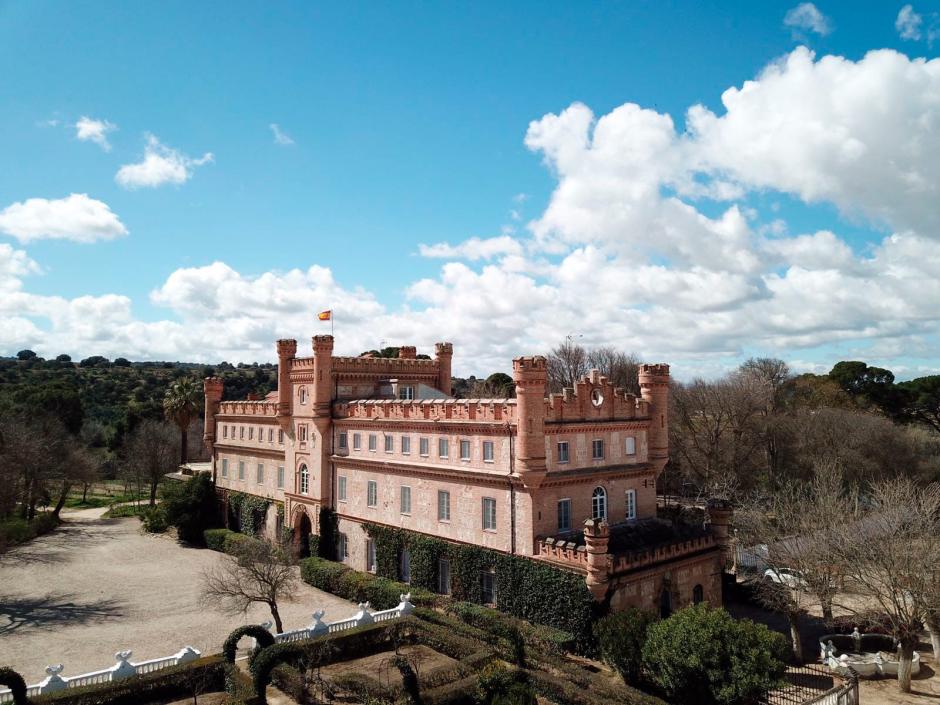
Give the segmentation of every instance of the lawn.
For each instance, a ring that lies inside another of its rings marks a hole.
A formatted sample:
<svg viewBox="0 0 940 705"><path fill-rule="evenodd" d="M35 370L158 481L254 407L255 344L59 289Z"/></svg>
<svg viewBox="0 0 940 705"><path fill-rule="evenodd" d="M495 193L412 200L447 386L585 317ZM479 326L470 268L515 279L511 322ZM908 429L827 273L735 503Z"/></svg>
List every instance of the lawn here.
<svg viewBox="0 0 940 705"><path fill-rule="evenodd" d="M120 480L104 480L91 484L86 492L82 486L74 487L65 502L65 507L75 509L99 508L109 506L116 503L132 502L138 500L149 500L149 488L142 488L139 492L132 485Z"/></svg>

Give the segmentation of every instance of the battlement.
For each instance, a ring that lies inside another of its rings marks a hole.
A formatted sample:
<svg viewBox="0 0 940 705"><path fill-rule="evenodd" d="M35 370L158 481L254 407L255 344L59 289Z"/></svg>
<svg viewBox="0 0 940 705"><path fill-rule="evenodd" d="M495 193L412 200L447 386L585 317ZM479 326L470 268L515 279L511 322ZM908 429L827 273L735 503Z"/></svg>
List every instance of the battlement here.
<svg viewBox="0 0 940 705"><path fill-rule="evenodd" d="M551 394L546 400L545 422L563 422L644 419L649 417L649 402L612 385L607 377L600 375L597 370L592 370L590 374L584 377L572 388L566 388L560 393Z"/></svg>
<svg viewBox="0 0 940 705"><path fill-rule="evenodd" d="M639 375L641 379L645 377L651 378L656 377L669 377L670 373L670 365L663 363L657 363L653 364L643 364L639 365Z"/></svg>
<svg viewBox="0 0 940 705"><path fill-rule="evenodd" d="M290 358L295 356L297 349L297 341L294 339L279 339L276 344L276 347L279 357L285 357Z"/></svg>
<svg viewBox="0 0 940 705"><path fill-rule="evenodd" d="M439 362L435 359L399 358L354 357L333 357L332 370L336 373L354 373L358 372L392 374L400 373L437 374L439 367Z"/></svg>
<svg viewBox="0 0 940 705"><path fill-rule="evenodd" d="M276 401L267 401L263 400L253 401L241 400L243 401L228 401L219 403L218 414L275 417L277 414L278 405Z"/></svg>
<svg viewBox="0 0 940 705"><path fill-rule="evenodd" d="M543 372L547 371L547 361L545 357L541 356L525 356L513 359L513 371L521 373L526 372Z"/></svg>
<svg viewBox="0 0 940 705"><path fill-rule="evenodd" d="M333 408L335 418L345 419L396 420L423 420L477 423L497 423L501 424L514 423L516 416L516 399L444 399L422 400L377 400L367 399L334 403Z"/></svg>

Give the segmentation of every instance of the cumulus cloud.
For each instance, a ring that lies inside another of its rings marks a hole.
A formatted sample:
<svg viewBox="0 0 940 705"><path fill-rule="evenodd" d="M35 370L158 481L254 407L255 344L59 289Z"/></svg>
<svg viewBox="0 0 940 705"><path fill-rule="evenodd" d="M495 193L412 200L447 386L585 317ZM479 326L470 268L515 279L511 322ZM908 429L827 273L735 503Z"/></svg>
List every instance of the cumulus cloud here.
<svg viewBox="0 0 940 705"><path fill-rule="evenodd" d="M15 238L23 243L45 239L65 239L88 244L100 240L110 240L127 234L128 230L108 205L85 194L73 194L61 199L32 198L9 205L0 212L0 231Z"/></svg>
<svg viewBox="0 0 940 705"><path fill-rule="evenodd" d="M419 252L421 256L431 258L465 259L470 260L489 259L505 255L517 255L522 254L522 247L518 241L509 235L483 239L474 237L455 245L447 243L438 243L430 245L419 244Z"/></svg>
<svg viewBox="0 0 940 705"><path fill-rule="evenodd" d="M75 124L76 134L76 138L81 141L90 141L96 144L105 151L111 151L111 146L107 138L108 133L117 129L116 125L106 120L99 120L90 118L86 116L82 116Z"/></svg>
<svg viewBox="0 0 940 705"><path fill-rule="evenodd" d="M285 146L294 145L295 143L291 137L280 129L279 125L275 123L271 123L269 126L273 134L275 144Z"/></svg>
<svg viewBox="0 0 940 705"><path fill-rule="evenodd" d="M784 17L784 25L792 29L795 36L799 36L800 31L812 32L822 36L828 35L832 30L830 21L812 2L803 2L789 10Z"/></svg>
<svg viewBox="0 0 940 705"><path fill-rule="evenodd" d="M147 187L157 187L167 183L180 185L192 178L194 168L212 162L214 158L212 153L208 152L198 159L189 157L178 150L165 146L153 134L148 134L146 138L147 142L143 159L137 163L123 165L118 171L115 177L116 182L121 186L128 189Z"/></svg>
<svg viewBox="0 0 940 705"><path fill-rule="evenodd" d="M922 33L923 19L921 15L914 11L913 6L909 4L902 7L898 14L895 22L895 26L901 38L907 40L920 40Z"/></svg>

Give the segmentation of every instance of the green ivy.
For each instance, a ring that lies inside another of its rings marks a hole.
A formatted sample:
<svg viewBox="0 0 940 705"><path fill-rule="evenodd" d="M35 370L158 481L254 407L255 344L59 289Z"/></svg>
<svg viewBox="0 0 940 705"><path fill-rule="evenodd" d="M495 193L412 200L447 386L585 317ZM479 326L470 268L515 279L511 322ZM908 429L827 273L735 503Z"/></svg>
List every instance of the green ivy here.
<svg viewBox="0 0 940 705"><path fill-rule="evenodd" d="M591 652L594 647L592 626L598 615L595 601L588 590L583 575L567 571L524 556L513 556L475 546L460 545L401 529L366 522L363 526L376 545L376 574L398 581L401 550L409 548L411 563L411 585L434 591L438 589L438 563L440 558L450 559L452 598L477 603L483 602L481 572L495 570L497 585L497 609L525 620L558 628L574 635L578 649Z"/></svg>
<svg viewBox="0 0 940 705"><path fill-rule="evenodd" d="M254 536L260 527L260 523L264 521L266 511L271 503L270 499L238 492L230 492L228 498L229 506L239 523L239 531L244 534Z"/></svg>

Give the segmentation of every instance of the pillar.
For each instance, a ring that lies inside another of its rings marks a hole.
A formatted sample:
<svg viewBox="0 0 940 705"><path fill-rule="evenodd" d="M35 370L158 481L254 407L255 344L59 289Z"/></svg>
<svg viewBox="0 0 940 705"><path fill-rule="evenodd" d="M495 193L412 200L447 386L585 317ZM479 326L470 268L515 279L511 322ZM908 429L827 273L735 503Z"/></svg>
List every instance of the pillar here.
<svg viewBox="0 0 940 705"><path fill-rule="evenodd" d="M314 357L314 374L313 407L315 416L329 416L331 404L333 398L332 355L334 343L333 335L317 335L312 338Z"/></svg>
<svg viewBox="0 0 940 705"><path fill-rule="evenodd" d="M546 412L545 396L547 377L546 359L541 356L517 358L513 360L513 376L516 386L516 472L527 487L538 487L546 473L544 421Z"/></svg>
<svg viewBox="0 0 940 705"><path fill-rule="evenodd" d="M723 499L713 498L708 500L707 510L710 528L716 543L723 549L723 569L731 566L734 559L733 540L730 529L733 512L731 503Z"/></svg>
<svg viewBox="0 0 940 705"><path fill-rule="evenodd" d="M277 418L280 426L285 432L289 429L292 412L292 389L290 381L290 374L291 362L296 357L297 345L296 339L282 339L277 341L278 367L278 399Z"/></svg>
<svg viewBox="0 0 940 705"><path fill-rule="evenodd" d="M641 364L638 375L642 399L649 403L651 420L648 439L649 462L654 467L657 477L662 472L669 458L668 417L670 366L666 364Z"/></svg>
<svg viewBox="0 0 940 705"><path fill-rule="evenodd" d="M609 525L602 519L592 518L585 521L584 526L584 534L587 553L588 573L586 580L587 587L596 601L600 602L604 600L608 591L610 575L610 558L608 554L609 534Z"/></svg>
<svg viewBox="0 0 940 705"><path fill-rule="evenodd" d="M435 358L438 363L438 389L449 396L452 394L452 368L453 346L451 342L440 342L435 344Z"/></svg>

